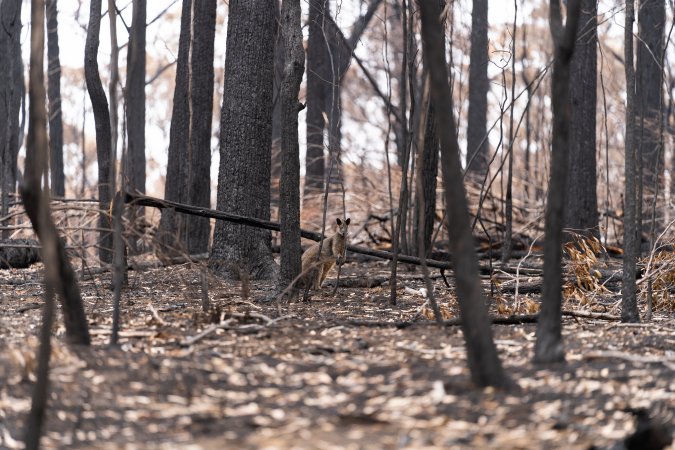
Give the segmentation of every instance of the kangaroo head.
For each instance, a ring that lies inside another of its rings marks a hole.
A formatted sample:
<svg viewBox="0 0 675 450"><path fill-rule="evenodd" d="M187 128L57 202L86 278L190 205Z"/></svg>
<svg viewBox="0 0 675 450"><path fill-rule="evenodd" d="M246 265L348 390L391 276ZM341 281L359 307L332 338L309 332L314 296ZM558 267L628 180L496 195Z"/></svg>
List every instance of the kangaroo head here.
<svg viewBox="0 0 675 450"><path fill-rule="evenodd" d="M337 233L342 236L346 236L348 232L348 227L350 223L350 218L347 218L343 220L339 218L336 219L337 229Z"/></svg>

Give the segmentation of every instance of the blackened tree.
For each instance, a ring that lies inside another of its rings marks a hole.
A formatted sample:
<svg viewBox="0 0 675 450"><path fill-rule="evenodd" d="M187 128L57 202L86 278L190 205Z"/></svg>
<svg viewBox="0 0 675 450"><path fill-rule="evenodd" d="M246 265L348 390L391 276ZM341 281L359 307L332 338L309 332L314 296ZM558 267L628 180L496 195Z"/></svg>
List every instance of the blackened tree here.
<svg viewBox="0 0 675 450"><path fill-rule="evenodd" d="M460 151L456 135L452 96L449 84L444 45L444 36L439 18L440 12L437 2L418 0L421 13L424 63L428 67L431 84L431 97L434 108L441 149L441 163L448 220L448 229L450 240L450 247L454 260L458 299L460 304L463 332L467 348L467 358L472 380L478 386L508 386L510 382L503 370L492 337L487 310L481 289L478 271L478 262L471 233L467 201L461 175Z"/></svg>
<svg viewBox="0 0 675 450"><path fill-rule="evenodd" d="M190 52L192 8L193 0L183 0L182 7L178 54L169 141L167 169L164 199L187 204L188 154L190 118L189 113L189 58ZM185 249L187 219L173 210L168 208L162 210L158 234L159 240L168 254Z"/></svg>
<svg viewBox="0 0 675 450"><path fill-rule="evenodd" d="M567 17L564 26L563 23L560 0L551 0L549 8L549 22L554 45L554 58L552 81L552 104L553 114L552 149L549 189L545 214L544 283L542 291L542 304L537 327L534 360L540 363L560 362L564 360L564 350L562 340L562 281L561 250L569 144L569 130L571 107L569 92L571 59L574 51L582 0L569 0L567 4Z"/></svg>
<svg viewBox="0 0 675 450"><path fill-rule="evenodd" d="M660 135L660 119L663 108L663 76L662 57L664 49L665 13L665 0L639 0L638 21L638 38L636 48L636 83L635 88L636 142L638 153L642 155L642 173L637 176L642 178L643 199L638 199L638 210L644 212L637 217L639 229L638 235L645 231L651 220L651 205L657 190L657 183L663 183L664 165L665 160ZM662 191L662 185L658 189Z"/></svg>
<svg viewBox="0 0 675 450"><path fill-rule="evenodd" d="M214 47L217 0L200 0L193 3L193 26L190 80L190 137L188 149L189 155L187 161L189 165L188 171L187 200L190 205L209 208L210 202L211 132L212 128L214 77ZM207 251L210 237L210 224L207 218L190 215L187 219L187 248L190 253L203 253Z"/></svg>
<svg viewBox="0 0 675 450"><path fill-rule="evenodd" d="M597 0L582 0L579 30L571 62L570 77L575 82L570 84L570 92L572 113L570 119L568 182L565 211L565 227L573 229L586 235L599 237L598 220L596 161L596 117L597 63Z"/></svg>
<svg viewBox="0 0 675 450"><path fill-rule="evenodd" d="M197 1L183 0L178 58L170 135L169 154L164 199L208 208L210 204L211 133L212 121L214 71L213 67L216 12L216 0ZM208 219L195 216L185 216L165 208L160 221L160 240L169 254L184 250L190 253L202 253L208 250L210 227Z"/></svg>
<svg viewBox="0 0 675 450"><path fill-rule="evenodd" d="M339 163L339 151L341 144L341 84L350 62L354 49L382 0L371 0L366 11L355 21L351 35L347 39L330 15L329 0L310 0L309 5L309 30L307 56L307 146L305 184L304 197L310 196L322 190L326 167L326 154L324 150L324 133L327 132L329 137L329 155Z"/></svg>
<svg viewBox="0 0 675 450"><path fill-rule="evenodd" d="M10 201L9 196L15 192L16 185L17 159L19 147L19 116L21 101L23 94L23 67L21 55L20 35L21 27L21 0L7 0L0 3L0 55L0 188L2 192L2 204L1 213L3 217L8 215ZM4 239L9 237L9 231L5 230L2 234Z"/></svg>
<svg viewBox="0 0 675 450"><path fill-rule="evenodd" d="M482 179L487 169L488 157L488 145L486 137L487 128L486 124L487 116L487 97L489 88L488 69L488 0L473 0L471 42L469 76L469 103L467 133L466 171L476 174Z"/></svg>
<svg viewBox="0 0 675 450"><path fill-rule="evenodd" d="M46 0L47 33L48 86L49 118L49 138L50 160L51 190L54 195L63 197L65 193L65 185L63 153L63 128L61 106L61 95L60 91L61 71L59 52L57 9L57 0Z"/></svg>
<svg viewBox="0 0 675 450"><path fill-rule="evenodd" d="M439 141L437 136L434 109L430 101L426 115L426 123L424 127L424 144L422 149L418 149L419 155L417 168L420 179L419 187L422 189L423 206L418 202L415 203L415 209L413 227L413 236L418 236L421 232L423 235L423 241L425 252L431 252L431 243L434 226L436 202L436 193L439 153ZM413 243L415 250L415 254L419 254L419 250L416 239ZM423 230L419 228L421 214L424 218L423 223L424 225ZM424 211L419 211L421 207Z"/></svg>
<svg viewBox="0 0 675 450"><path fill-rule="evenodd" d="M636 132L636 80L633 51L633 27L635 15L634 0L626 0L624 46L626 86L626 121L624 174L625 178L624 193L624 243L621 317L623 322L639 322L639 314L637 306L636 283L636 262L639 250L637 207L638 200L637 196L636 181L637 171Z"/></svg>
<svg viewBox="0 0 675 450"><path fill-rule="evenodd" d="M268 220L270 216L270 184L271 140L274 46L275 12L274 0L230 0L229 7L223 101L221 113L220 156L217 201L217 209L245 216ZM254 279L274 279L277 275L277 268L271 253L271 235L269 231L220 221L216 225L209 266L225 277L238 277L241 272L247 273Z"/></svg>
<svg viewBox="0 0 675 450"><path fill-rule="evenodd" d="M330 34L325 31L326 25L330 17L329 0L309 0L309 19L307 51L307 98L306 133L306 167L304 196L307 197L321 192L323 186L325 165L324 156L324 134L326 114L326 107L330 93L331 69L329 43L326 38Z"/></svg>
<svg viewBox="0 0 675 450"><path fill-rule="evenodd" d="M127 76L125 94L127 131L128 135L128 151L125 161L126 165L125 174L128 179L127 189L141 194L145 193L146 168L145 145L145 101L146 49L146 0L134 0L132 8L132 20L127 55ZM135 230L137 215L142 215L142 208L130 208L130 215L132 226ZM131 239L131 248L136 250L135 239Z"/></svg>
<svg viewBox="0 0 675 450"><path fill-rule="evenodd" d="M97 58L98 54L102 0L92 0L90 4L90 14L85 45L85 56L84 67L86 84L92 105L95 123L98 170L99 218L99 257L103 263L112 263L112 247L111 218L108 212L110 208L112 180L110 179L111 151L111 125L107 99L102 84L99 73Z"/></svg>
<svg viewBox="0 0 675 450"><path fill-rule="evenodd" d="M281 267L279 281L279 288L283 289L297 277L301 270L300 221L300 202L299 179L300 173L298 131L298 114L300 107L298 96L304 70L305 57L302 44L301 9L299 0L284 0L282 5L281 20L286 63L280 93L283 125L281 135L281 156L282 168L280 184L281 259Z"/></svg>

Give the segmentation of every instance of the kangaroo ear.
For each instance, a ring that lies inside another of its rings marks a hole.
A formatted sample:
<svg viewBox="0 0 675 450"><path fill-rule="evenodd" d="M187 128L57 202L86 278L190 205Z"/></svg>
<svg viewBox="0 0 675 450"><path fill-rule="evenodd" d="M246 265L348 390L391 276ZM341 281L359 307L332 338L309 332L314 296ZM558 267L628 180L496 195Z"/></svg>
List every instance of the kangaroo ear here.
<svg viewBox="0 0 675 450"><path fill-rule="evenodd" d="M336 218L336 221L337 225L340 225L338 226L342 225L342 222L340 218Z"/></svg>
<svg viewBox="0 0 675 450"><path fill-rule="evenodd" d="M345 222L347 226L348 225L350 224L350 218L346 218Z"/></svg>

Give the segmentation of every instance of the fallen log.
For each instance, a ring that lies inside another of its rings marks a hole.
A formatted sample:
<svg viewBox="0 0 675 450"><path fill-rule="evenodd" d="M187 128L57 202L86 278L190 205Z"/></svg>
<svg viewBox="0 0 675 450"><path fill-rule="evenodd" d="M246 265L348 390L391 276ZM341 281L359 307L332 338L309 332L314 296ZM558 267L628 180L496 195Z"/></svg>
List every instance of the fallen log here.
<svg viewBox="0 0 675 450"><path fill-rule="evenodd" d="M164 200L148 196L126 192L124 196L126 203L142 206L164 209L171 208L180 213L228 221L233 223L276 231L280 231L280 223L252 218L210 209L201 207L197 207L176 202ZM347 249L352 252L390 260L394 258L394 253L352 245L348 245ZM450 262L426 259L427 266L443 270L449 270L454 267ZM399 262L416 265L422 265L420 258L399 254L397 258ZM321 234L307 230L301 229L301 236L317 242L321 240ZM488 265L481 265L480 269L481 273L491 273Z"/></svg>

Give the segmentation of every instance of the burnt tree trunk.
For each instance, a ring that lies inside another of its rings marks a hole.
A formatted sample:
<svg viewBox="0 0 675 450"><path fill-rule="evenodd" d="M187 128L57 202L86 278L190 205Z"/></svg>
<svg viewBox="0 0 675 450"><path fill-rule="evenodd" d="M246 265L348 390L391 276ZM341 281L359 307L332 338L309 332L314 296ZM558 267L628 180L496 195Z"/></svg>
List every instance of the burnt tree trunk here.
<svg viewBox="0 0 675 450"><path fill-rule="evenodd" d="M280 95L281 85L284 77L285 57L285 51L282 33L280 31L280 27L278 24L276 28L274 71L273 98L272 140L271 173L271 204L272 210L278 209L279 205L279 195L281 170L281 138L283 117L282 116ZM280 14L280 0L275 0L275 12ZM280 18L278 15L276 21L280 24Z"/></svg>
<svg viewBox="0 0 675 450"><path fill-rule="evenodd" d="M211 134L213 109L214 71L214 47L216 16L216 0L200 0L193 3L193 33L192 40L190 94L191 107L190 128L188 188L188 203L194 206L210 207ZM192 254L207 252L210 234L210 224L208 219L189 215L187 219L187 249Z"/></svg>
<svg viewBox="0 0 675 450"><path fill-rule="evenodd" d="M624 205L624 244L623 267L622 300L621 318L623 322L639 322L639 314L637 306L636 283L636 262L639 250L637 210L636 173L636 116L635 100L636 96L636 81L633 52L633 37L632 33L635 15L634 0L626 0L625 37L624 43L626 84L627 88L626 107L625 165L624 170L625 178Z"/></svg>
<svg viewBox="0 0 675 450"><path fill-rule="evenodd" d="M431 84L431 96L436 114L436 122L441 144L441 163L447 212L451 252L454 258L458 300L460 304L463 332L467 348L467 360L473 383L478 386L507 386L511 383L503 370L492 337L492 333L478 273L478 264L469 222L468 206L461 175L460 151L456 135L452 96L448 80L444 43L444 36L439 19L440 11L436 2L420 0L419 5L421 13L424 62L429 71Z"/></svg>
<svg viewBox="0 0 675 450"><path fill-rule="evenodd" d="M102 0L92 0L90 4L90 14L85 47L85 58L84 65L85 77L94 115L96 134L96 141L98 165L98 190L100 211L99 216L99 258L104 263L112 263L112 258L113 239L111 227L111 219L108 212L110 208L111 194L110 166L111 162L111 125L107 99L99 74L97 58L98 54Z"/></svg>
<svg viewBox="0 0 675 450"><path fill-rule="evenodd" d="M29 126L26 150L24 183L21 188L21 194L26 212L36 233L42 244L41 250L45 269L45 305L38 358L37 381L34 388L30 411L26 421L25 445L27 449L39 449L42 426L48 398L49 366L52 325L54 309L54 292L58 292L61 299L68 343L90 345L88 327L78 286L63 245L59 238L58 232L51 217L49 202L49 193L42 188L42 181L48 170L48 154L46 98L43 67L44 53L44 33L45 5L43 0L33 0L31 6L31 53L29 91Z"/></svg>
<svg viewBox="0 0 675 450"><path fill-rule="evenodd" d="M168 155L167 172L165 182L164 199L181 203L187 203L188 153L190 119L189 114L189 65L191 30L191 20L193 0L183 0L181 18L178 56L175 83ZM185 250L187 218L170 209L162 210L158 234L160 242L165 252L169 255L175 255Z"/></svg>
<svg viewBox="0 0 675 450"><path fill-rule="evenodd" d="M133 0L132 19L127 56L127 79L125 92L126 112L126 119L128 138L128 151L126 157L126 172L128 190L144 194L146 177L145 136L145 111L146 41L146 0ZM132 251L138 251L135 236L139 231L137 218L143 216L143 208L130 208L129 213L131 229L134 234L130 240L130 247Z"/></svg>
<svg viewBox="0 0 675 450"><path fill-rule="evenodd" d="M300 223L300 202L299 180L300 173L298 131L298 113L300 109L298 97L304 70L305 57L304 53L301 20L301 8L299 0L283 0L281 15L281 31L283 38L286 62L280 95L283 124L281 138L281 152L282 166L280 192L281 254L281 264L279 282L279 288L284 289L300 274L301 268ZM293 293L298 292L293 288Z"/></svg>
<svg viewBox="0 0 675 450"><path fill-rule="evenodd" d="M307 146L305 188L303 197L317 196L322 190L324 179L328 165L325 160L324 143L324 133L328 132L329 140L328 156L335 159L335 164L340 165L341 131L341 83L348 68L354 49L382 0L371 0L365 13L355 21L350 37L346 38L331 16L328 0L311 0L309 4L309 34L307 56ZM329 183L337 184L341 182L341 170L334 170L331 175L332 180L325 180Z"/></svg>
<svg viewBox="0 0 675 450"><path fill-rule="evenodd" d="M229 6L224 85L224 96L221 114L220 161L218 184L217 209L266 220L270 218L270 179L272 103L274 55L274 15L274 0L231 0ZM213 246L209 260L210 267L226 277L238 277L242 271L255 279L274 279L277 275L277 268L271 253L271 235L269 231L252 229L229 223L218 222L216 226Z"/></svg>
<svg viewBox="0 0 675 450"><path fill-rule="evenodd" d="M549 16L551 33L553 38L555 59L553 64L552 87L553 131L550 181L545 216L544 279L542 294L542 305L537 328L534 361L541 363L560 362L564 360L564 349L562 339L562 279L561 252L567 170L569 147L569 129L571 110L569 90L571 60L575 46L581 6L581 0L569 0L568 5L566 22L564 26L559 0L551 0Z"/></svg>
<svg viewBox="0 0 675 450"><path fill-rule="evenodd" d="M132 191L145 194L146 168L145 145L145 86L146 64L146 0L133 0L132 20L127 59L127 66L128 70L126 92L127 121L128 137L128 167L126 173L128 177L128 188Z"/></svg>
<svg viewBox="0 0 675 450"><path fill-rule="evenodd" d="M469 98L466 163L465 170L476 175L475 179L482 180L487 170L489 148L486 137L487 129L486 123L487 117L487 97L489 89L488 68L488 0L473 0L469 79Z"/></svg>
<svg viewBox="0 0 675 450"><path fill-rule="evenodd" d="M328 0L309 0L309 31L307 49L307 94L306 133L306 167L304 191L303 198L313 198L322 192L325 173L324 148L324 139L325 117L327 117L326 107L331 89L330 84L331 72L328 45L325 38L329 34L325 30L327 21L330 14Z"/></svg>
<svg viewBox="0 0 675 450"><path fill-rule="evenodd" d="M49 116L49 139L50 159L51 191L55 196L65 197L65 185L63 151L63 130L60 87L61 75L61 69L59 55L58 25L57 16L57 0L46 0L47 31L48 88Z"/></svg>
<svg viewBox="0 0 675 450"><path fill-rule="evenodd" d="M19 147L19 117L21 101L23 94L23 66L21 56L20 36L21 28L21 10L22 2L18 0L5 0L0 3L0 66L0 159L1 216L6 217L9 211L10 195L15 192L16 184L17 158ZM9 238L9 230L3 230L2 235L3 239Z"/></svg>
<svg viewBox="0 0 675 450"><path fill-rule="evenodd" d="M514 141L515 137L514 120L516 72L515 68L517 53L516 47L517 31L517 15L518 11L517 4L517 0L514 0L514 18L512 31L511 50L511 104L509 110L509 140L506 187L505 203L504 207L505 219L504 224L505 228L502 249L501 261L504 265L510 260L513 247L513 163L515 148Z"/></svg>
<svg viewBox="0 0 675 450"><path fill-rule="evenodd" d="M424 145L421 150L421 156L418 160L418 172L425 205L420 205L417 201L415 205L413 235L418 237L422 232L423 236L423 241L427 254L431 253L431 243L434 226L436 203L436 192L438 168L439 142L436 131L435 114L433 106L430 102L427 110L426 117L426 123L424 127ZM424 218L424 230L419 229L420 222L419 218L422 214ZM417 239L413 239L415 250L414 254L419 254L419 248L417 248ZM418 211L423 206L424 210Z"/></svg>
<svg viewBox="0 0 675 450"><path fill-rule="evenodd" d="M565 227L586 235L599 237L599 222L597 196L596 157L596 134L597 46L597 0L582 0L579 35L576 41L570 69L570 78L576 81L570 84L571 107L573 112L571 116L569 143L568 184L565 211Z"/></svg>
<svg viewBox="0 0 675 450"><path fill-rule="evenodd" d="M35 230L43 244L42 249L45 265L45 303L40 342L37 359L38 363L37 378L32 395L31 408L26 420L25 435L25 449L36 450L40 448L40 441L48 399L49 377L49 364L51 349L51 330L54 313L54 295L53 290L58 281L58 268L57 247L59 239L49 213L49 197L42 190L42 176L47 170L47 119L46 114L43 64L44 52L44 21L45 7L44 0L31 0L31 54L29 84L30 103L29 108L29 129L26 160L25 183L22 187L22 195L27 213Z"/></svg>
<svg viewBox="0 0 675 450"><path fill-rule="evenodd" d="M663 191L663 183L665 159L660 136L660 119L663 108L663 70L661 66L664 47L665 15L665 0L639 0L638 25L638 39L636 47L636 79L635 92L636 144L642 155L642 199L638 198L645 213L638 225L644 232L650 229L652 203L657 190Z"/></svg>

